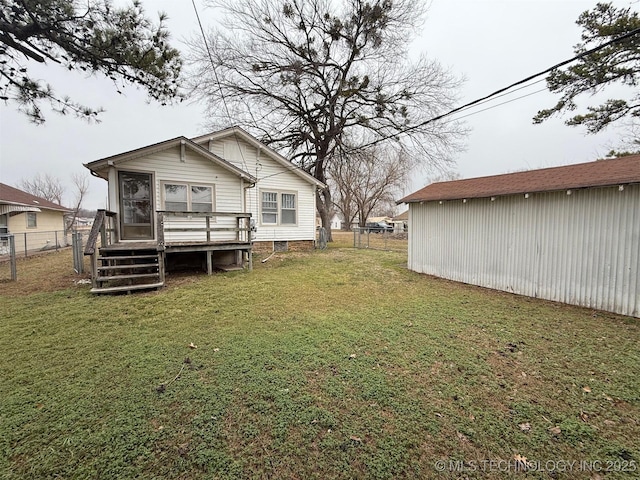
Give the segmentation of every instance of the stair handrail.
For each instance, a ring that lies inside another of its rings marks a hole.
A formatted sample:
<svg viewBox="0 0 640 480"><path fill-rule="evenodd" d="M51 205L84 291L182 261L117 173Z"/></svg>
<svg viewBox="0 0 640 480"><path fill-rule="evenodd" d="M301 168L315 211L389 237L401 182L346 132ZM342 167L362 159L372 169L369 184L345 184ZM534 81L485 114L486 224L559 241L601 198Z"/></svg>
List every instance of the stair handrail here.
<svg viewBox="0 0 640 480"><path fill-rule="evenodd" d="M105 226L107 217L115 217L117 213L103 209L98 209L89 235L87 241L84 252L84 255L92 255L95 253L98 236L100 236L102 242L102 246L106 246L108 243Z"/></svg>

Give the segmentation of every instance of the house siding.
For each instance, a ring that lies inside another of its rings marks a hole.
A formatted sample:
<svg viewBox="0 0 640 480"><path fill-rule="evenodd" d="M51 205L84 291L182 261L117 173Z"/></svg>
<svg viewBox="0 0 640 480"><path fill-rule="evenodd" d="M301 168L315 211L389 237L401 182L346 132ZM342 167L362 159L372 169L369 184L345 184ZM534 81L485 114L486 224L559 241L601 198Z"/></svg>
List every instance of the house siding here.
<svg viewBox="0 0 640 480"><path fill-rule="evenodd" d="M218 212L226 212L239 213L244 211L242 198L243 182L238 176L218 165L190 150L185 148L184 163L181 159L180 147L178 146L127 162L119 170L126 171L142 171L152 173L154 184L154 210L164 210L163 195L163 183L186 183L196 185L212 185L214 189L215 204L213 209ZM206 219L170 217L165 218L165 228L180 228L188 223L189 227L198 228L204 228L206 224ZM165 241L169 242L188 241L203 241L207 235L203 232L165 232ZM236 221L234 217L217 217L215 227L236 227ZM236 232L213 232L211 239L216 240L233 240L236 236ZM157 224L155 230L157 236Z"/></svg>
<svg viewBox="0 0 640 480"><path fill-rule="evenodd" d="M257 149L253 146L236 136L232 136L202 144L216 154L255 177L259 180L254 187L246 190L245 211L250 212L257 228L252 237L258 242L265 241L291 241L302 240L313 241L315 237L315 216L316 212L315 197L315 186L281 165L264 152ZM260 215L260 192L264 190L282 192L295 192L297 196L297 225L262 225Z"/></svg>
<svg viewBox="0 0 640 480"><path fill-rule="evenodd" d="M15 236L16 248L17 255L27 251L31 251L52 248L59 246L66 246L68 240L64 233L65 227L63 213L58 211L42 209L41 212L36 212L36 216L37 228L27 228L27 213L21 213L9 216L8 222L8 231Z"/></svg>
<svg viewBox="0 0 640 480"><path fill-rule="evenodd" d="M539 298L640 317L640 184L625 185L621 192L618 187L591 188L575 190L568 196L566 191L530 194L529 199L520 194L490 199L470 199L465 203L461 200L409 204L409 242L408 265L411 270L462 282Z"/></svg>

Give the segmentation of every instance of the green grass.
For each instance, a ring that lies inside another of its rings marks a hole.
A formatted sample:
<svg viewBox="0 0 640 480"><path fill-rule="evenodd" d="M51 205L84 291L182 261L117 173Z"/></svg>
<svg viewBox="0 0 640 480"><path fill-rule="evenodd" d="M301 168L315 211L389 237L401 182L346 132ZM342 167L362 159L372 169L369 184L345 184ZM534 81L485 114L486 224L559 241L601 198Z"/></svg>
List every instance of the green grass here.
<svg viewBox="0 0 640 480"><path fill-rule="evenodd" d="M636 467L636 472L599 471L608 478L636 478L640 467L639 320L461 285L409 272L405 267L406 257L397 253L334 248L309 254L277 254L264 264L256 260L254 272L170 277L168 287L156 293L93 297L87 285L74 285L69 252L33 258L18 264L19 282L0 284L1 317L0 349L0 478L459 478L506 478L505 465L491 467L483 461L512 461L519 454L531 461L576 461L573 472L528 472L525 478L589 478L591 474L579 470L579 461L598 461L601 471ZM437 460L450 462L442 473L434 467ZM460 461L467 462L464 472L450 470ZM61 272L59 278L42 275L47 269Z"/></svg>

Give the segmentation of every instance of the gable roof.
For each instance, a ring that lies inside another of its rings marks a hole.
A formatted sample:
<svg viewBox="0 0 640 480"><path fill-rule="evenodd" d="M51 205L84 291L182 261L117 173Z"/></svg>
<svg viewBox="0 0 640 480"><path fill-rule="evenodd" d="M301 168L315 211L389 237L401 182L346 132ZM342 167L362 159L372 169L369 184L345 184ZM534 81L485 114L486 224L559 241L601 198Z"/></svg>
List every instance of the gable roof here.
<svg viewBox="0 0 640 480"><path fill-rule="evenodd" d="M99 176L106 178L106 171L109 166L121 164L144 156L162 151L182 145L218 165L246 180L251 183L256 183L255 177L222 158L183 136L175 138L122 153L84 164L84 166Z"/></svg>
<svg viewBox="0 0 640 480"><path fill-rule="evenodd" d="M624 157L607 160L601 160L585 163L491 176L435 183L429 185L401 199L396 203L412 203L424 201L453 200L459 199L480 198L495 196L564 190L569 189L609 186L633 183L640 183L640 155L631 155Z"/></svg>
<svg viewBox="0 0 640 480"><path fill-rule="evenodd" d="M235 135L241 138L258 149L264 150L271 158L284 167L308 182L324 189L326 185L308 173L250 134L240 127L233 126L222 130L213 132L190 139L197 143L201 143L212 140L216 140Z"/></svg>
<svg viewBox="0 0 640 480"><path fill-rule="evenodd" d="M58 204L36 196L0 182L0 210L0 214L11 212L27 211L38 212L44 209L59 211L64 213L73 211Z"/></svg>

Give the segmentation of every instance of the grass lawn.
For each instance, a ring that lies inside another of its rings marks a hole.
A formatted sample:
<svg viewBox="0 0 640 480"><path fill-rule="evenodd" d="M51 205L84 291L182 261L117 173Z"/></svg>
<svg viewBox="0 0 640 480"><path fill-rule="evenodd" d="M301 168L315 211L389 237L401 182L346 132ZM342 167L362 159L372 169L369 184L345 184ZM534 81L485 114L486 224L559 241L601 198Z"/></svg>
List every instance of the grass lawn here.
<svg viewBox="0 0 640 480"><path fill-rule="evenodd" d="M213 275L171 276L162 291L120 296L91 296L88 285L75 285L70 251L22 260L18 266L18 282L0 282L0 478L293 478L297 479L488 478L636 478L640 476L640 322L635 319L475 288L408 272L405 254L340 248L340 242L326 250L307 254L276 254L266 263L255 260L255 271ZM515 465L526 465L532 470L514 474Z"/></svg>

